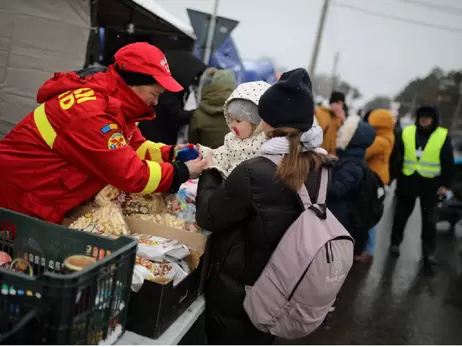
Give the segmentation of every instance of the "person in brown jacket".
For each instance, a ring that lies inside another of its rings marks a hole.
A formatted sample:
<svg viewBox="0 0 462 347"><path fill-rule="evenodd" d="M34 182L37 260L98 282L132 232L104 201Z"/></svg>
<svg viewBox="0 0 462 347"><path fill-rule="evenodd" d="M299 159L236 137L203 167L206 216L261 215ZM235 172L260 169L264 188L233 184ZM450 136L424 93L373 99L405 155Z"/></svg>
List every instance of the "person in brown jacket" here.
<svg viewBox="0 0 462 347"><path fill-rule="evenodd" d="M327 151L329 155L334 156L336 155L336 145L337 133L342 125L345 118L345 94L335 91L331 94L330 101L330 107L321 106L316 108L315 113L316 118L320 126L323 130L324 137L322 147Z"/></svg>
<svg viewBox="0 0 462 347"><path fill-rule="evenodd" d="M390 157L393 150L395 141L394 128L394 122L393 115L389 110L383 109L376 109L366 113L363 119L376 129L376 136L374 141L371 146L367 149L365 158L369 169L375 172L381 179L384 185L388 185L390 182ZM369 230L369 236L364 253L354 258L357 262L369 263L372 261L375 248L376 232L376 226Z"/></svg>
<svg viewBox="0 0 462 347"><path fill-rule="evenodd" d="M384 185L388 185L390 182L390 171L389 167L390 163L390 157L393 150L395 141L394 130L394 124L393 115L389 110L383 109L376 109L366 114L364 120L376 129L376 138L372 145L367 149L366 156L366 161L370 169L379 175Z"/></svg>

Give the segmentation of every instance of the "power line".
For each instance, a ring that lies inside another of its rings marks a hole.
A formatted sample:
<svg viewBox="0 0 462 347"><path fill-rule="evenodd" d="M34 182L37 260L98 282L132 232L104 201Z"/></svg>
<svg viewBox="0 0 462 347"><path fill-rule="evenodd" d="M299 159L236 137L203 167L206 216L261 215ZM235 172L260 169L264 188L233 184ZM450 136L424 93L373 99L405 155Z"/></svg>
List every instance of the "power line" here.
<svg viewBox="0 0 462 347"><path fill-rule="evenodd" d="M382 13L369 10L350 5L344 4L334 3L335 6L345 8L365 14L391 20L399 21L404 23L417 25L423 27L455 33L462 33L462 28L456 28L448 26L438 25L422 21L419 21L392 15Z"/></svg>
<svg viewBox="0 0 462 347"><path fill-rule="evenodd" d="M443 13L459 16L462 15L462 8L450 6L430 4L422 1L416 0L398 0L398 1L412 5L439 11Z"/></svg>

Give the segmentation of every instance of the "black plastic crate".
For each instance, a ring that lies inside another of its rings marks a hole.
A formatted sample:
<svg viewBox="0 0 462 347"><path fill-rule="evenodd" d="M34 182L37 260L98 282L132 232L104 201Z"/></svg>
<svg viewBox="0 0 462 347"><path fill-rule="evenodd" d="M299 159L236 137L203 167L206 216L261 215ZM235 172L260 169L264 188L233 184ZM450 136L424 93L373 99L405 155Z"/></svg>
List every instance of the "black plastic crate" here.
<svg viewBox="0 0 462 347"><path fill-rule="evenodd" d="M117 240L71 229L39 220L0 208L0 250L8 252L15 259L20 258L27 259L33 268L33 278L21 272L13 272L0 268L0 344L97 344L112 334L125 331L128 302L136 253L137 242L133 238L121 236ZM89 255L99 260L95 263L76 273L63 273L63 260L72 255Z"/></svg>

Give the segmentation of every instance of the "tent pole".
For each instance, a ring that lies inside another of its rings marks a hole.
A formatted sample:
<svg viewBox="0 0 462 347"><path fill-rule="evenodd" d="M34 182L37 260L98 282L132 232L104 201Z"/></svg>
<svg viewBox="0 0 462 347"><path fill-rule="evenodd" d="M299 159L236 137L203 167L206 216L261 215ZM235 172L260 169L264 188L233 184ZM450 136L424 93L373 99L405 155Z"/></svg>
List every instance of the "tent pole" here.
<svg viewBox="0 0 462 347"><path fill-rule="evenodd" d="M214 5L214 10L211 16L210 21L208 28L207 40L205 49L204 58L204 63L208 65L210 61L210 58L212 54L212 48L215 30L216 26L216 22L218 11L219 4L220 0L215 0Z"/></svg>

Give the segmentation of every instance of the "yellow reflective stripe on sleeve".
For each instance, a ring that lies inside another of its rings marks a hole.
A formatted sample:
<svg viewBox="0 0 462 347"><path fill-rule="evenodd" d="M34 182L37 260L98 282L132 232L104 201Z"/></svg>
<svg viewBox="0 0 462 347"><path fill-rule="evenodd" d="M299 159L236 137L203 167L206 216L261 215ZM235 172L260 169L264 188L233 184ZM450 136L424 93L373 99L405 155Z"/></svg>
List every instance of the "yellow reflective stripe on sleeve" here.
<svg viewBox="0 0 462 347"><path fill-rule="evenodd" d="M160 165L158 163L151 161L145 161L148 165L149 169L149 179L142 193L147 194L152 193L156 190L159 185L161 180L162 172Z"/></svg>
<svg viewBox="0 0 462 347"><path fill-rule="evenodd" d="M150 158L150 160L154 162L163 162L162 155L160 148L166 145L162 143L155 143L151 141L146 141L136 150L137 156L142 160L146 159L146 154L149 150Z"/></svg>
<svg viewBox="0 0 462 347"><path fill-rule="evenodd" d="M49 121L45 112L45 104L42 104L36 108L34 112L34 120L37 128L40 134L49 147L52 149L57 135L50 122Z"/></svg>

